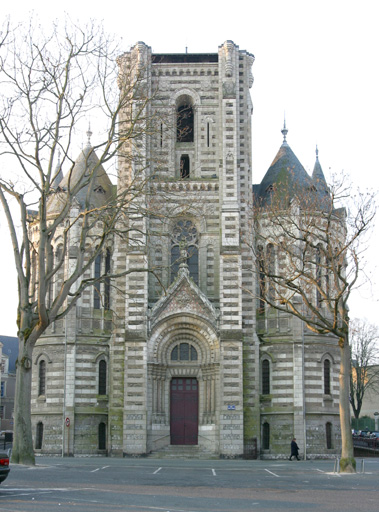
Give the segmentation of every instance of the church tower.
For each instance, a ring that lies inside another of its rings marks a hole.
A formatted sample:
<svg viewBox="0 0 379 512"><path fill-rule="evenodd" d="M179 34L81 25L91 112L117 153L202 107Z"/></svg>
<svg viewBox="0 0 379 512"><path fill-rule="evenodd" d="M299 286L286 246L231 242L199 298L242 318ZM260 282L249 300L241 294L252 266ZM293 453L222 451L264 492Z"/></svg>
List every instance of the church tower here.
<svg viewBox="0 0 379 512"><path fill-rule="evenodd" d="M117 313L121 327L116 339L124 349L123 374L117 373L123 381L113 385L124 386L123 402L118 404L120 430L116 436L124 441L119 449L126 453L144 453L174 445L194 445L224 456L242 455L244 450L243 352L245 339L251 338L252 316L251 295L244 295L243 256L240 237L244 222L244 212L251 193L251 134L250 121L252 106L249 90L253 83L251 68L255 58L228 40L213 54L152 54L150 48L141 42L120 58L120 77L130 68L144 74L144 86L154 99L148 106L147 118L155 118L157 123L152 140L136 149L146 173L155 178L150 182L149 193L156 205L163 204L156 216L141 218L131 245L117 248L116 264L128 268L145 266L155 273L130 274L119 287L126 290L126 298ZM119 188L132 172L130 159L121 159ZM139 200L147 207L146 196Z"/></svg>
<svg viewBox="0 0 379 512"><path fill-rule="evenodd" d="M287 458L290 440L295 435L302 451L307 457L334 456L339 447L338 388L339 347L334 338L307 333L301 321L260 304L259 269L256 265L251 213L253 198L265 202L283 177L327 197L328 191L317 153L313 177L309 176L287 143L287 128L283 128L284 141L260 185L252 185L251 97L253 56L228 40L213 54L156 54L142 41L118 58L120 95L134 96L119 113L120 133L133 125L138 136L127 139L119 153L117 194L134 194L130 209L119 221L118 230L83 276L100 284L86 288L66 318L53 323L37 342L33 355L32 418L36 453L74 455L144 456L161 450L180 455L190 450L199 456ZM98 166L92 197L99 207L116 191L89 142L76 161L73 175L85 175L87 166ZM55 258L62 262L57 280L62 279L75 262L75 237L69 241L66 255L60 252L63 224L54 242ZM57 193L50 205L52 215L59 210L59 190L65 188L67 177L59 174ZM83 198L78 194L70 208L76 217L82 206ZM270 246L260 249L273 257ZM38 246L38 232L32 232ZM102 279L107 273L117 277Z"/></svg>

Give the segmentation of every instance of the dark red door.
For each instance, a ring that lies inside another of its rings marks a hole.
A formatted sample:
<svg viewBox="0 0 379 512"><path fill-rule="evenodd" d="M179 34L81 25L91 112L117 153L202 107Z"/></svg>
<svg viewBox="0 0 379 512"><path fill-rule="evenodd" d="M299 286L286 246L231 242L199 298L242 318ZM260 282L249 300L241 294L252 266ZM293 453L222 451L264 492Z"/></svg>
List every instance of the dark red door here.
<svg viewBox="0 0 379 512"><path fill-rule="evenodd" d="M196 378L173 378L171 382L171 417L170 421L171 435L171 445L198 445L198 383Z"/></svg>

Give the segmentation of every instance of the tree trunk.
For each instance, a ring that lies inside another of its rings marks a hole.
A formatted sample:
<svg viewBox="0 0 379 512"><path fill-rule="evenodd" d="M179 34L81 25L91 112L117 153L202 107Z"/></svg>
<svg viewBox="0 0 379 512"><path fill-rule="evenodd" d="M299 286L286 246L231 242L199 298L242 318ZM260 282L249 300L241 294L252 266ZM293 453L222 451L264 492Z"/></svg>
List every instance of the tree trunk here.
<svg viewBox="0 0 379 512"><path fill-rule="evenodd" d="M15 401L14 418L14 440L12 450L12 463L17 463L29 465L35 465L35 459L33 447L31 424L31 392L32 370L32 348L21 338L19 338L19 355L17 363L16 376Z"/></svg>
<svg viewBox="0 0 379 512"><path fill-rule="evenodd" d="M341 359L339 379L340 389L340 415L341 437L342 449L340 465L341 472L354 473L356 465L354 457L354 450L351 429L350 406L350 402L349 398L350 394L350 349L348 339L348 334L344 338L340 338L339 342Z"/></svg>

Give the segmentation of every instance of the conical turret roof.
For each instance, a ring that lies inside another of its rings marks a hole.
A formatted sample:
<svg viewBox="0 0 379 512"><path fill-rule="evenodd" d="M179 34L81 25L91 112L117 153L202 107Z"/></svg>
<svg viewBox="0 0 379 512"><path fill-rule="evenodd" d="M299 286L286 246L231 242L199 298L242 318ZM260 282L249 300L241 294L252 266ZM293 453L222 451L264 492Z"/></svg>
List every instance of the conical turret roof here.
<svg viewBox="0 0 379 512"><path fill-rule="evenodd" d="M63 204L68 190L74 190L78 183L82 183L82 185L75 194L75 198L80 208L84 208L87 203L91 208L96 208L108 203L112 196L112 184L106 172L100 162L92 146L89 143L80 153L71 171L67 173L59 183L59 185L56 189L57 193L52 199L49 205L49 209L50 213L61 210Z"/></svg>
<svg viewBox="0 0 379 512"><path fill-rule="evenodd" d="M283 142L278 152L266 173L257 191L257 199L263 204L271 201L272 193L274 189L278 191L286 194L286 202L290 202L294 195L301 190L309 190L313 185L312 180L286 141L287 130L285 126L282 132L284 136Z"/></svg>

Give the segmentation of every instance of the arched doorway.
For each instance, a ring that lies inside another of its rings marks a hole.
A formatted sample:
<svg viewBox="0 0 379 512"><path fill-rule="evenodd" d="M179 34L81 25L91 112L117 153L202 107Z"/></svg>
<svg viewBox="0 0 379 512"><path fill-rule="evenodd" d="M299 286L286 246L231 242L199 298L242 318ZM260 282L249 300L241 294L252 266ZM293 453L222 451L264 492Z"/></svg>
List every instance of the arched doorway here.
<svg viewBox="0 0 379 512"><path fill-rule="evenodd" d="M151 398L151 409L148 413L148 422L151 417L149 447L152 451L170 446L196 445L216 450L217 444L219 385L219 339L213 327L203 319L189 313L181 312L180 314L167 317L154 327L150 342L149 385L148 392ZM186 282L176 293L182 302L187 303L189 299L194 302L193 296L186 299Z"/></svg>
<svg viewBox="0 0 379 512"><path fill-rule="evenodd" d="M170 400L170 435L171 445L198 445L198 382L196 378L189 378L181 377L171 379Z"/></svg>

